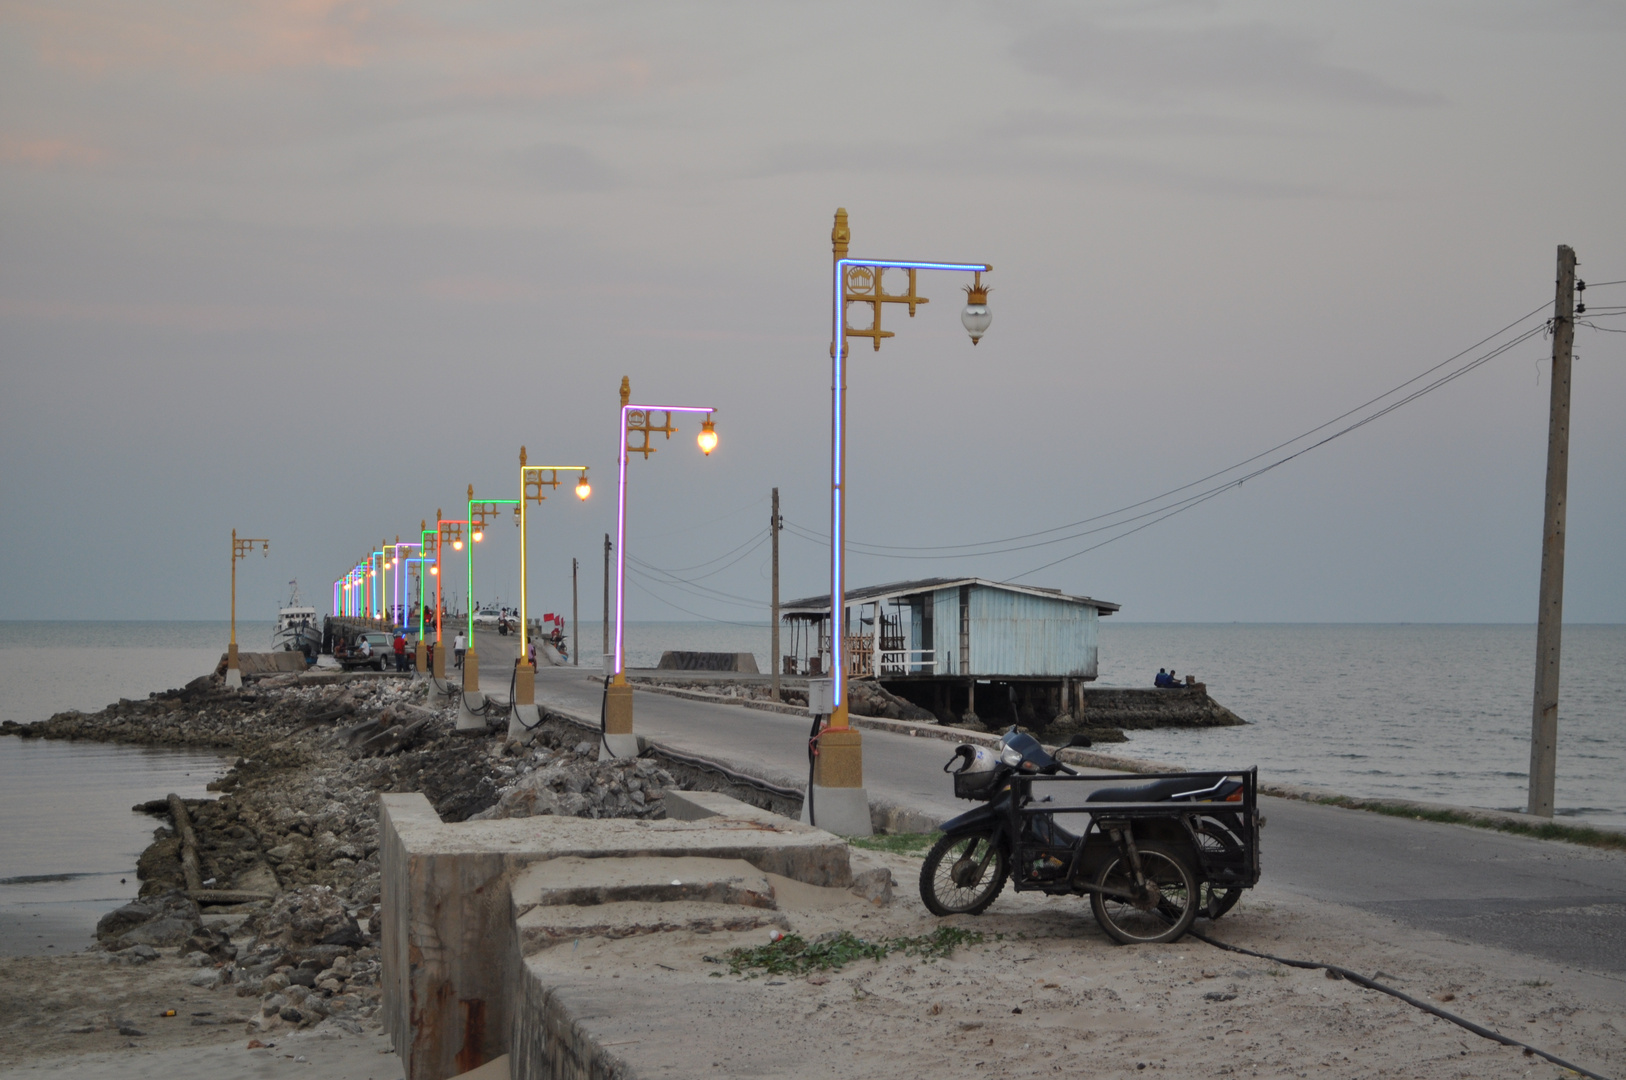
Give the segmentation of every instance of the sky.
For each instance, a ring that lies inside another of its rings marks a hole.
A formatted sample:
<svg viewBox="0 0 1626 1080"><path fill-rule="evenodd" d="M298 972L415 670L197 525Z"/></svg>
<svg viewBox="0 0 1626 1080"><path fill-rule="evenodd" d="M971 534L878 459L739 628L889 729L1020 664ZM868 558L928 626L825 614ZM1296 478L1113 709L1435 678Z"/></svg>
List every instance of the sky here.
<svg viewBox="0 0 1626 1080"><path fill-rule="evenodd" d="M1576 622L1626 622L1626 317L1626 147L1626 4L1578 1L1446 3L674 3L367 0L0 0L0 499L8 509L0 618L222 619L228 611L230 530L272 542L239 567L239 613L270 619L293 579L322 607L334 580L367 551L476 496L515 498L521 444L533 463L589 464L594 495L580 504L563 488L530 515L531 606L566 611L575 558L585 623L599 617L604 534L614 529L619 380L643 403L714 406L720 447L702 458L692 417L628 473L629 618L766 620L770 489L783 499L782 595L819 592L828 566L830 227L837 206L850 211L854 257L990 262L992 329L974 347L958 324L963 276L922 273L917 317L888 309L882 350L855 342L849 370L849 584L977 574L1112 600L1134 621L1533 622L1539 569L1555 248L1576 248L1595 316L1575 337L1565 617ZM1535 334L1422 398L1164 520L1168 499L1101 519L1273 448L1460 354L1445 375L1530 328ZM517 531L504 524L478 549L476 596L517 600Z"/></svg>

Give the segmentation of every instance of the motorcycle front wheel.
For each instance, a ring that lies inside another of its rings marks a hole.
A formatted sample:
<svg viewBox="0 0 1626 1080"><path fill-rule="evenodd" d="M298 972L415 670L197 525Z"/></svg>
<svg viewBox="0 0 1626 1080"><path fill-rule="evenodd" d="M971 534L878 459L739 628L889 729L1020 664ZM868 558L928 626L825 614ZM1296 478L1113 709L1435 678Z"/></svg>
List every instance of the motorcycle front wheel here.
<svg viewBox="0 0 1626 1080"><path fill-rule="evenodd" d="M1156 889L1137 889L1126 858L1120 854L1114 855L1097 878L1096 885L1118 891L1138 893L1134 898L1091 892L1092 912L1103 930L1116 941L1123 944L1164 943L1175 941L1187 931L1197 914L1197 890L1195 877L1184 859L1166 846L1147 842L1138 849L1144 878Z"/></svg>
<svg viewBox="0 0 1626 1080"><path fill-rule="evenodd" d="M1004 850L995 837L978 833L959 833L944 836L927 853L920 876L920 893L926 907L935 915L978 914L988 907L1003 889L1009 868Z"/></svg>

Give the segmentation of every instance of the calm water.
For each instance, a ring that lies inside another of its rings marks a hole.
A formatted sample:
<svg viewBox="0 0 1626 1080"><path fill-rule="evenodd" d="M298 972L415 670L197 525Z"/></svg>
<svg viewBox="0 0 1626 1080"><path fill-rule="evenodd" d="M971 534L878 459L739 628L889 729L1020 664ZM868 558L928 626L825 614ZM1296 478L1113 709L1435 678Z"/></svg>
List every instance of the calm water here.
<svg viewBox="0 0 1626 1080"><path fill-rule="evenodd" d="M1241 729L1132 731L1126 752L1183 767L1258 765L1273 781L1322 787L1357 796L1417 798L1490 808L1522 809L1526 799L1535 627L1504 625L1152 624L1107 620L1100 629L1100 685L1149 686L1159 666L1205 680L1212 696L1251 723ZM1581 625L1565 627L1557 788L1559 813L1589 822L1626 826L1626 626ZM754 652L760 669L766 671L768 628L719 624L629 623L626 645L630 666L653 666L666 648ZM598 648L597 634L585 644Z"/></svg>
<svg viewBox="0 0 1626 1080"><path fill-rule="evenodd" d="M96 918L137 893L136 862L161 820L130 812L133 805L174 792L190 798L204 795L206 783L223 773L224 759L209 753L0 738L0 923L0 955L79 949L90 942ZM97 710L121 697L145 698L149 692L180 686L215 667L229 637L227 623L0 622L0 718L29 723L66 709ZM262 649L269 640L271 623L238 623L240 646Z"/></svg>
<svg viewBox="0 0 1626 1080"><path fill-rule="evenodd" d="M1215 697L1251 723L1238 729L1134 732L1125 751L1179 766L1257 765L1270 780L1327 788L1352 795L1410 797L1484 807L1520 809L1525 797L1535 628L1523 626L1376 625L1136 624L1105 619L1101 631L1101 684L1147 686L1159 666L1198 676ZM158 821L128 811L131 805L168 794L198 795L223 766L214 755L0 739L0 939L0 952L82 947L97 916L137 890L133 866ZM0 623L0 718L30 723L67 708L95 710L115 700L181 685L215 666L228 640L225 623ZM1578 820L1626 826L1626 626L1574 626L1565 628L1558 773L1559 812ZM752 652L767 671L768 628L711 623L633 623L627 627L629 665L653 667L664 649ZM239 642L247 649L263 648L270 623L239 623ZM599 648L599 627L584 623L583 645L589 657Z"/></svg>

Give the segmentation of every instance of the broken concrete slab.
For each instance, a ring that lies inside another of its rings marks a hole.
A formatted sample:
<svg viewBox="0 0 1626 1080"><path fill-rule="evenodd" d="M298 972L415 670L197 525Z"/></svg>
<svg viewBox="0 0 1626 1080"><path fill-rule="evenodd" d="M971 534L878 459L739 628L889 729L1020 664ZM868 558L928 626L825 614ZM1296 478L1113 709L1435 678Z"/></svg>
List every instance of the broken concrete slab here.
<svg viewBox="0 0 1626 1080"><path fill-rule="evenodd" d="M764 873L743 860L688 857L628 859L567 856L534 864L517 874L511 886L516 918L538 906L584 906L622 902L666 903L690 902L774 908L774 890Z"/></svg>
<svg viewBox="0 0 1626 1080"><path fill-rule="evenodd" d="M552 945L587 938L617 939L632 936L674 932L711 933L746 931L766 927L789 930L787 916L773 909L733 904L677 901L673 902L615 902L585 906L535 906L515 921L521 947L526 956Z"/></svg>

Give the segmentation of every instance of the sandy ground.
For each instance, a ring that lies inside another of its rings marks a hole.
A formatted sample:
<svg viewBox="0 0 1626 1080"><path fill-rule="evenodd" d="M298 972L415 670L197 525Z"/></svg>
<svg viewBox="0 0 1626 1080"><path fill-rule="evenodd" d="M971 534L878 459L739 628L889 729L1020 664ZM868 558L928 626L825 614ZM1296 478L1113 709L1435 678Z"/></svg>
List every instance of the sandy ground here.
<svg viewBox="0 0 1626 1080"><path fill-rule="evenodd" d="M1227 953L1189 937L1171 946L1118 947L1100 932L1083 901L1006 892L983 916L952 920L991 938L930 964L898 955L854 964L823 977L710 977L721 967L704 959L735 946L764 944L767 933L668 935L556 946L533 961L580 1002L599 1042L644 1077L775 1076L933 1077L1174 1074L1203 1076L1484 1078L1573 1076L1539 1058L1496 1044L1388 997L1312 972ZM1226 941L1292 958L1322 960L1376 975L1392 986L1612 1077L1626 1071L1626 985L1409 930L1390 920L1265 889L1254 890L1213 932ZM887 856L901 887L892 908L803 903L791 923L804 937L844 927L870 938L926 932L941 922L926 913L915 890L918 858Z"/></svg>
<svg viewBox="0 0 1626 1080"><path fill-rule="evenodd" d="M661 935L556 946L533 960L571 1000L596 1007L583 1012L590 1031L641 1077L747 1076L932 1077L1179 1074L1224 1077L1548 1078L1574 1074L1478 1037L1393 999L1326 976L1223 952L1190 937L1172 946L1117 947L1099 931L1082 900L1005 892L984 916L952 920L989 938L934 963L896 955L812 977L712 977L724 968L704 958L766 941L766 933ZM400 1080L402 1066L376 1028L329 1038L309 1032L270 1038L270 1047L251 1049L244 1024L257 999L187 985L195 969L171 957L133 968L87 954L0 960L0 1080L50 1075L102 1080L296 1076L324 1080ZM1294 958L1324 960L1353 968L1608 1076L1626 1076L1626 984L1406 928L1388 919L1263 888L1252 891L1213 931L1225 941ZM847 927L868 938L925 933L941 923L924 911L915 888L919 858L887 855L900 886L893 906L879 909L846 893L790 883L780 890L794 929L807 936ZM144 1035L120 1035L120 1021Z"/></svg>
<svg viewBox="0 0 1626 1080"><path fill-rule="evenodd" d="M401 1080L402 1067L374 1023L363 1024L363 1034L305 1032L261 1038L270 1045L250 1049L246 1025L260 998L239 998L231 987L205 991L187 984L198 969L175 959L167 949L162 959L138 966L110 963L102 953L87 952L58 957L0 958L0 1078L57 1076L88 1080L192 1080L294 1076L324 1080Z"/></svg>

